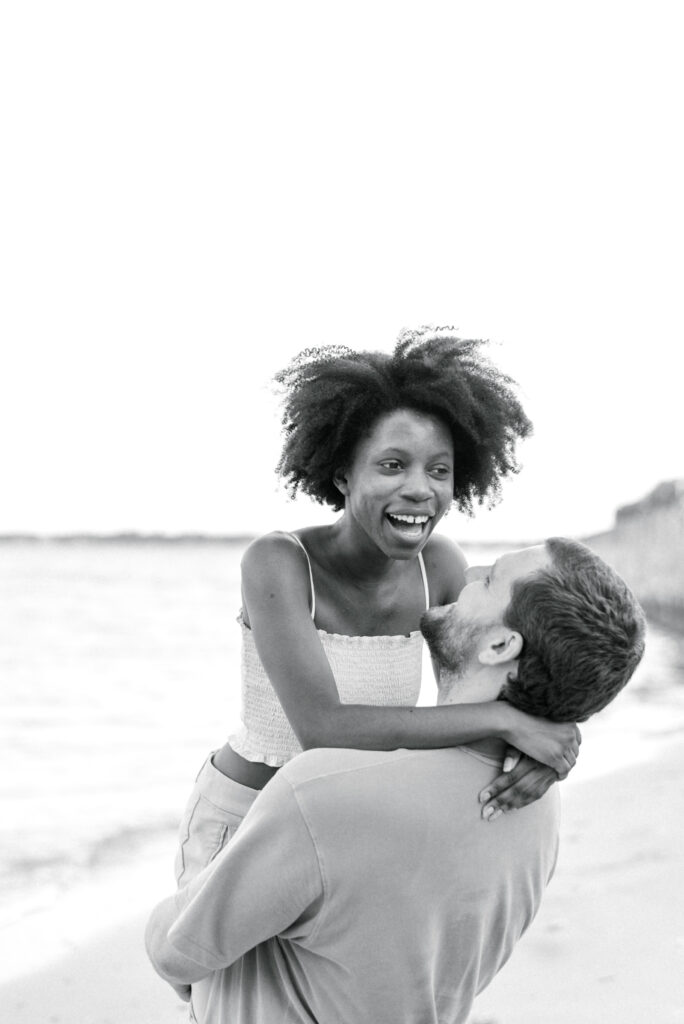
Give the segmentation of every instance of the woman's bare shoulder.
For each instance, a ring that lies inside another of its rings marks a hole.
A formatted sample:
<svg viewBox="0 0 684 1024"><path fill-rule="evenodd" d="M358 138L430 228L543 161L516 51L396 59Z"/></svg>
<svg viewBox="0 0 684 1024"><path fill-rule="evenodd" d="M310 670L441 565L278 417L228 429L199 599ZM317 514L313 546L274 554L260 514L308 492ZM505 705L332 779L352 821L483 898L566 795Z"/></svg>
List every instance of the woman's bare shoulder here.
<svg viewBox="0 0 684 1024"><path fill-rule="evenodd" d="M311 599L309 569L305 553L292 535L283 531L274 531L257 538L249 544L242 555L241 566L242 613L246 625L253 625L251 620L260 609L268 609L269 616L283 615L287 618L300 614L308 618Z"/></svg>
<svg viewBox="0 0 684 1024"><path fill-rule="evenodd" d="M258 537L249 544L242 556L241 565L243 573L256 573L266 568L276 568L280 569L286 566L301 566L306 567L306 559L301 547L293 534L283 531L273 531Z"/></svg>
<svg viewBox="0 0 684 1024"><path fill-rule="evenodd" d="M465 585L465 572L467 561L461 549L455 542L441 534L433 534L423 550L423 557L430 587L431 602L434 606L454 602Z"/></svg>

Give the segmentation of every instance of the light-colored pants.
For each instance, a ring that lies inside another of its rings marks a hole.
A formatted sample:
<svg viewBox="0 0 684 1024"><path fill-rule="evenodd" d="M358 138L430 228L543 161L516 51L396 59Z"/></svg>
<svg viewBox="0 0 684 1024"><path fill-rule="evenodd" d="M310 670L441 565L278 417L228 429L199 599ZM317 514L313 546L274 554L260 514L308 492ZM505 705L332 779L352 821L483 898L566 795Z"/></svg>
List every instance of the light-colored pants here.
<svg viewBox="0 0 684 1024"><path fill-rule="evenodd" d="M259 793L232 780L215 768L210 754L201 769L182 818L179 833L179 846L176 858L176 878L179 888L184 887L223 849L235 834L242 820ZM211 977L193 985L190 1009L190 1021L201 1024L211 985Z"/></svg>

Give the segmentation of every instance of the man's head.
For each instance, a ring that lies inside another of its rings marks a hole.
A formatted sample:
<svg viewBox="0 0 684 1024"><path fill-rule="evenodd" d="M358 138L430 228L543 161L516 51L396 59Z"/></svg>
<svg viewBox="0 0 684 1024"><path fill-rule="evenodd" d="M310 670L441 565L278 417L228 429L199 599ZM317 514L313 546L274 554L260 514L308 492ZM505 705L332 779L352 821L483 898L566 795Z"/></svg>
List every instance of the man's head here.
<svg viewBox="0 0 684 1024"><path fill-rule="evenodd" d="M427 611L420 624L440 671L440 703L505 699L521 710L557 721L583 721L610 702L629 680L644 651L644 617L639 605L621 578L602 560L579 542L554 537L544 544L505 554L492 567L468 569L466 586L455 604Z"/></svg>

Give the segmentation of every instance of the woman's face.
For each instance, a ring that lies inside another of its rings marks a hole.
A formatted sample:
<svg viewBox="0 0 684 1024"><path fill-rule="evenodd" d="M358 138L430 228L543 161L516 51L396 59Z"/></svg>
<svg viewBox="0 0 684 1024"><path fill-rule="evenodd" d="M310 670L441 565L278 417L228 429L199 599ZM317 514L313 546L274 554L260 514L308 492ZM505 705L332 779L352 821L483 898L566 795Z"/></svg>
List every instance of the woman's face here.
<svg viewBox="0 0 684 1024"><path fill-rule="evenodd" d="M345 516L388 556L403 559L413 557L421 550L437 523L448 509L453 499L454 457L451 433L442 420L410 409L401 409L381 416L366 437L359 442L350 467L335 478L335 484L345 497Z"/></svg>

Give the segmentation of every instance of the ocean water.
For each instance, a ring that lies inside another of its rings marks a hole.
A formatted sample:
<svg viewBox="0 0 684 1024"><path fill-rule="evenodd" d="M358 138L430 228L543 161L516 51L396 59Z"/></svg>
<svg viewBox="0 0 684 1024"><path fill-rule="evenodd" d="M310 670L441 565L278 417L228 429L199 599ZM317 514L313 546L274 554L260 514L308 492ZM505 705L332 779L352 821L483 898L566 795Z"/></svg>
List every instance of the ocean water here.
<svg viewBox="0 0 684 1024"><path fill-rule="evenodd" d="M158 881L158 860L146 860L150 850L172 851L175 828L194 778L207 752L223 742L239 716L239 563L244 544L42 543L0 544L0 941L15 948L12 972L28 965L28 951L37 949L34 937L23 946L16 938L27 921L43 921L51 910L72 899L72 918L96 931L119 914L150 903L150 879L168 892L172 883L172 856L168 856L168 874ZM608 710L585 726L581 758L567 785L648 758L684 728L684 639L651 626L646 657L633 681ZM86 894L93 879L111 895L108 903L96 913ZM491 561L492 551L465 550L471 563ZM434 702L434 685L426 672L421 703Z"/></svg>
<svg viewBox="0 0 684 1024"><path fill-rule="evenodd" d="M31 906L42 905L104 860L119 861L140 848L140 844L175 825L192 782L207 751L221 743L237 715L239 696L239 629L234 620L239 607L239 545L51 544L0 545L0 673L2 677L0 727L0 850L0 885L11 897L2 901L0 924Z"/></svg>

